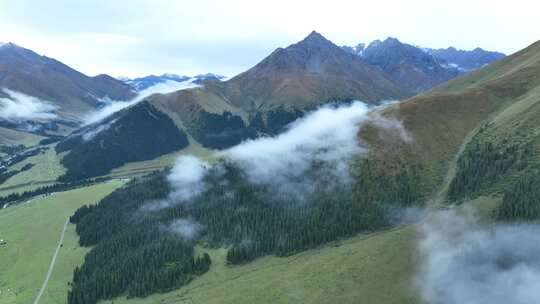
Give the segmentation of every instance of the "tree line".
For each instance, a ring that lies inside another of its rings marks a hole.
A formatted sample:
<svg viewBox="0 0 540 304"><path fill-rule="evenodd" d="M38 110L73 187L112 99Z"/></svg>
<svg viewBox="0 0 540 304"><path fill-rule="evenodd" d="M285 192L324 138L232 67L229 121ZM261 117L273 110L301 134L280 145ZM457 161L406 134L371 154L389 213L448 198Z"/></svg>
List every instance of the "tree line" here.
<svg viewBox="0 0 540 304"><path fill-rule="evenodd" d="M82 266L75 270L71 290L68 296L68 304L87 304L121 295L141 297L156 292L163 292L186 284L194 277L207 271L211 263L209 255L194 257L194 246L200 242L212 247L228 247L227 264L246 263L260 256L271 254L281 256L289 255L358 233L383 229L392 225L392 214L394 209L412 205L422 201L418 188L419 177L416 168L404 166L382 175L377 163L364 160L355 164L353 183L330 182L323 172L313 171L315 191L305 196L292 195L277 185L264 185L251 183L243 170L233 164L225 162L211 170L204 180L206 191L188 202L173 204L166 208L150 211L146 208L154 202L172 201L168 196L171 190L166 178L166 172L160 172L133 181L109 195L95 206L79 208L70 220L77 224L76 228L82 246L92 246ZM204 228L200 236L192 239L179 235L170 224L179 219L189 219ZM381 191L368 191L375 184L379 185Z"/></svg>

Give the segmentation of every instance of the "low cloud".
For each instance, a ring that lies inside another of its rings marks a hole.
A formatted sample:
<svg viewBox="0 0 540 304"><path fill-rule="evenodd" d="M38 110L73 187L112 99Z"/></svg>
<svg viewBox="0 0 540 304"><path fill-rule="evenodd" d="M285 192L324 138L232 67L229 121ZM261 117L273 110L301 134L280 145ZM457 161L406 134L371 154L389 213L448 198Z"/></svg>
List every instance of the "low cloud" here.
<svg viewBox="0 0 540 304"><path fill-rule="evenodd" d="M98 110L88 115L84 119L84 125L88 125L100 121L114 113L137 103L154 94L163 94L185 89L197 87L198 85L190 81L180 82L169 80L158 84L157 84L139 92L136 97L129 101L119 101L103 100L105 106Z"/></svg>
<svg viewBox="0 0 540 304"><path fill-rule="evenodd" d="M166 228L170 231L174 233L183 239L188 241L197 239L204 230L204 226L197 222L190 219L177 219L170 223Z"/></svg>
<svg viewBox="0 0 540 304"><path fill-rule="evenodd" d="M37 120L43 120L45 121L57 118L57 115L53 112L57 109L52 103L41 99L18 92L7 89L0 89L10 97L4 98L0 98L0 118L7 120L14 121Z"/></svg>
<svg viewBox="0 0 540 304"><path fill-rule="evenodd" d="M223 156L238 164L246 173L252 182L262 184L279 184L286 188L294 180L306 175L307 171L317 162L328 165L329 173L340 180L345 181L349 179L348 162L353 156L366 153L368 148L360 146L357 136L359 125L368 119L369 108L361 102L356 102L349 105L337 107L325 106L292 123L284 133L274 137L265 137L247 141L239 145L220 153Z"/></svg>
<svg viewBox="0 0 540 304"><path fill-rule="evenodd" d="M203 180L208 171L210 166L196 157L191 155L181 155L176 161L171 171L167 177L167 179L171 186L172 190L167 199L149 202L143 205L142 211L157 211L175 205L188 202L206 190L206 185Z"/></svg>
<svg viewBox="0 0 540 304"><path fill-rule="evenodd" d="M540 303L540 233L540 226L531 224L482 224L470 211L460 215L455 211L442 211L434 214L420 227L423 236L418 246L422 265L416 283L422 299L425 303L438 304L508 304L521 304Z"/></svg>
<svg viewBox="0 0 540 304"><path fill-rule="evenodd" d="M354 157L367 153L368 148L360 143L357 133L363 124L373 119L370 114L372 109L360 102L340 106L330 105L324 106L292 123L284 133L273 137L264 137L247 141L225 151L218 152L216 156L231 162L243 170L250 182L272 187L273 193L293 195L299 199L307 199L313 192L335 185L347 185L351 180L349 172L349 164ZM209 166L193 156L180 156L168 177L173 190L167 200L148 202L143 209L149 211L162 209L177 204L189 201L206 190L204 178L209 171ZM390 128L397 128L397 124L389 121ZM381 127L385 118L378 117Z"/></svg>
<svg viewBox="0 0 540 304"><path fill-rule="evenodd" d="M173 190L170 196L173 200L182 202L187 201L200 194L205 190L205 185L202 181L208 170L209 166L194 156L190 155L184 155L179 157L167 178L173 188Z"/></svg>

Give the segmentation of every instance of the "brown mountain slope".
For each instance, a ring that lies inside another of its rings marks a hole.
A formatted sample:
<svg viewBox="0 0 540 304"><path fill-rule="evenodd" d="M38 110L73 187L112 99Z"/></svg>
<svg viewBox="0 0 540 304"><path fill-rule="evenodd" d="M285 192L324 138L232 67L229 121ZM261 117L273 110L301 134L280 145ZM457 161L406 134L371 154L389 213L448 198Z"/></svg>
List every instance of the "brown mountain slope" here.
<svg viewBox="0 0 540 304"><path fill-rule="evenodd" d="M358 57L346 52L316 32L313 32L303 40L286 48L279 48L254 67L224 83L217 91L222 94L230 103L249 111L271 108L277 106L294 106L300 108L309 107L330 100L341 100L356 99L368 102L374 102L386 99L398 99L404 96L404 92L382 72L366 63Z"/></svg>
<svg viewBox="0 0 540 304"><path fill-rule="evenodd" d="M124 83L109 76L105 75L90 77L83 74L54 59L39 55L32 51L11 43L0 45L0 88L5 88L52 102L57 108L61 118L75 120L82 114L96 108L101 98L109 98L113 100L127 100L135 95L133 89Z"/></svg>

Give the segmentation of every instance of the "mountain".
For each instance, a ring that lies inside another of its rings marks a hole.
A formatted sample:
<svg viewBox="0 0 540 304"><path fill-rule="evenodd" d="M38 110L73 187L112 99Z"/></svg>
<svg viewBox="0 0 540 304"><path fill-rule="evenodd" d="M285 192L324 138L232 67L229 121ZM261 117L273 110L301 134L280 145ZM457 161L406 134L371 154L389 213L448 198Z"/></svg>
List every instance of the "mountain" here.
<svg viewBox="0 0 540 304"><path fill-rule="evenodd" d="M221 93L225 94L232 104L240 106L251 111L262 108L271 108L284 105L290 105L302 108L316 105L329 100L338 100L357 99L369 102L374 102L386 99L397 99L403 96L403 91L383 73L367 64L362 60L344 51L318 33L313 32L300 42L285 48L279 48L254 67L224 83Z"/></svg>
<svg viewBox="0 0 540 304"><path fill-rule="evenodd" d="M105 100L126 100L135 96L134 90L128 85L107 75L100 75L93 77L87 76L54 59L39 55L32 51L11 43L0 44L0 89L6 89L33 97L50 104L54 107L59 120L64 120L72 122L78 122L82 115L97 108ZM14 94L9 94L3 91L3 98Z"/></svg>
<svg viewBox="0 0 540 304"><path fill-rule="evenodd" d="M165 290L189 286L170 294L170 301L192 297L192 282L208 279L206 272L227 269L237 269L248 264L250 273L265 273L257 282L251 275L246 284L253 287L269 280L283 280L283 272L271 277L265 270L288 261L283 259L257 267L250 263L312 250L291 259L302 260L305 270L331 264L323 273L338 273L325 281L316 275L302 276L292 275L301 287L307 282L324 282L335 298L329 300L318 294L313 302L356 302L358 297L343 297L344 291L358 288L358 281L369 281L370 288L383 286L396 273L388 271L354 272L354 282L350 283L337 265L344 265L353 252L376 252L367 259L369 264L385 265L401 256L406 256L395 269L403 270L400 285L410 290L411 282L418 282L418 269L441 259L425 259L415 246L426 230L417 228L437 219L430 209L453 209L466 214L460 205L478 207L486 214L482 219L490 235L500 227L495 221L528 221L537 223L540 218L540 79L540 41L525 49L479 70L473 71L439 86L430 91L384 108L376 109L372 115L376 118L362 127L358 139L369 147L368 153L355 159L350 168L354 181L349 187L326 188L308 177L323 178L324 162L315 162L307 175L300 176L301 184L309 184L316 194L307 201L282 191L287 186L279 176L277 186L249 181L249 168L221 161L215 170L206 170L202 164L186 158L169 173L156 173L129 184L93 206L80 208L70 220L77 225L81 245L92 248L83 265L75 270L71 289L68 293L68 304L93 303L120 296L143 297ZM480 243L481 253L469 256L476 281L495 275L506 279L508 267L529 267L520 256L501 268L500 261L508 259L508 250L514 250L514 237L527 231L523 223L512 227L511 237L505 238L503 249L485 248L487 238L478 238L477 230L461 220L441 227L450 232L447 252L463 258L462 250L455 251L454 246L464 235L467 249L471 240ZM403 241L388 240L390 248L406 244L396 257L380 258L379 254L397 250L376 250L367 246L346 249L343 256L333 256L320 265L306 262L306 257L317 255L323 243L338 248L350 237L360 233L364 241L401 228L395 222L396 210L407 210L396 217L409 217L406 213L425 205L428 209L406 226L414 232L401 236ZM496 272L477 271L477 257L492 256L490 263L499 265ZM205 280L204 293L223 292L222 279L215 284ZM398 299L399 295L393 293L388 303L420 303L418 299ZM296 289L286 289L278 298L298 297ZM220 248L222 259L206 254L211 248ZM187 171L204 172L200 178L186 178ZM442 278L442 290L456 276ZM428 242L440 247L439 238L427 237ZM101 276L103 267L110 269L114 276ZM391 127L381 123L382 117L396 123ZM194 254L193 248L201 242L206 245ZM276 295L265 295L264 300L275 301ZM273 166L269 162L259 165L267 170ZM480 196L482 200L475 206L471 200ZM287 165L288 153L280 153ZM268 151L260 148L255 151L263 154ZM439 274L439 264L435 263L435 272ZM84 299L86 294L92 294L94 298ZM194 193L188 200L183 195ZM202 278L189 282L196 275ZM295 169L288 167L285 174ZM463 286L460 278L458 290Z"/></svg>
<svg viewBox="0 0 540 304"><path fill-rule="evenodd" d="M388 74L392 78L394 82L398 83L412 95L428 90L435 86L458 76L461 72L454 68L443 67L439 60L417 47L403 43L394 38L388 38L383 41L375 41L368 45L361 53L362 58L371 64L380 68Z"/></svg>
<svg viewBox="0 0 540 304"><path fill-rule="evenodd" d="M505 54L498 52L487 51L480 48L476 48L472 51L462 50L458 50L452 46L445 49L426 49L427 52L440 60L448 63L448 65L453 66L461 70L467 71L477 69L505 57Z"/></svg>
<svg viewBox="0 0 540 304"><path fill-rule="evenodd" d="M181 75L171 74L163 74L159 76L153 75L144 76L132 79L128 78L122 78L120 79L137 90L137 91L141 91L155 85L160 83L164 83L168 81L182 82L186 81L190 79L190 77Z"/></svg>
<svg viewBox="0 0 540 304"><path fill-rule="evenodd" d="M353 100L362 100L371 104L376 104L384 100L395 100L408 95L399 87L381 70L368 64L362 59L343 50L315 31L303 40L285 48L278 48L254 67L227 81L208 81L201 87L178 91L168 94L155 94L146 99L149 104L172 119L178 129L187 133L190 141L199 143L206 148L221 149L233 146L244 140L267 134L278 134L288 124L309 111L324 103L331 102L347 102ZM80 156L79 161L87 166L92 166L98 154L87 154L84 158ZM101 131L105 133L123 129L120 121L111 122L111 127ZM81 145L97 145L97 138L87 140L76 140ZM72 146L61 142L58 147L75 153ZM135 160L150 159L156 155L139 155ZM68 174L76 168L64 163L68 168ZM157 127L152 131L159 133L161 129ZM84 136L74 132L73 137ZM105 170L113 169L110 163ZM130 111L135 108L128 108L123 111Z"/></svg>
<svg viewBox="0 0 540 304"><path fill-rule="evenodd" d="M435 188L441 192L436 201L459 200L495 193L502 193L524 174L538 170L537 164L539 159L540 137L537 132L540 126L540 41L523 50L480 69L466 74L439 86L432 90L385 109L382 115L402 122L404 127L414 139L414 144L397 144L382 140L387 132L376 128L367 131L362 134L365 140L380 148L373 150L373 161L379 160L382 172L390 173L398 162L405 167L420 168L421 185L426 196L432 195Z"/></svg>
<svg viewBox="0 0 540 304"><path fill-rule="evenodd" d="M170 74L166 73L159 76L153 75L145 76L132 79L128 78L122 78L120 79L137 90L137 91L141 91L161 83L165 83L169 81L172 81L180 83L189 83L199 85L208 80L212 80L219 81L226 77L219 75L211 73L203 74L192 77L181 75L174 74Z"/></svg>
<svg viewBox="0 0 540 304"><path fill-rule="evenodd" d="M480 68L490 63L505 57L502 53L484 51L479 48L472 51L458 51L453 47L438 50L426 48L422 48L401 42L397 39L389 37L383 41L376 40L367 45L361 43L354 47L342 46L345 51L359 56L372 65L384 70L393 81L397 83L412 96L430 89L440 84L456 77L468 71Z"/></svg>

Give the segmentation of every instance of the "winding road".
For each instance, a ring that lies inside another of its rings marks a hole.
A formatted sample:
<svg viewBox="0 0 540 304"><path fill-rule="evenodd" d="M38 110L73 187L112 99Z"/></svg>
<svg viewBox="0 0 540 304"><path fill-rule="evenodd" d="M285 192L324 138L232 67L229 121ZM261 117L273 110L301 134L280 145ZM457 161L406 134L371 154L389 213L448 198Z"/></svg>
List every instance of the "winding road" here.
<svg viewBox="0 0 540 304"><path fill-rule="evenodd" d="M57 246L49 266L49 268L44 281L34 301L33 300L33 304L38 304L41 297L46 289L49 280L53 270L59 251L62 246L66 230L69 223L69 218L67 218L62 230L60 238Z"/></svg>

